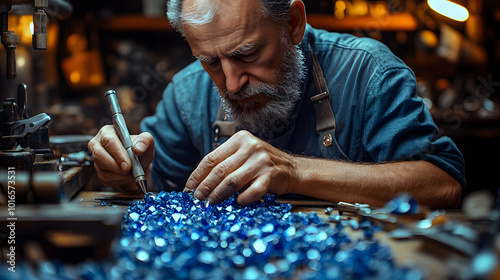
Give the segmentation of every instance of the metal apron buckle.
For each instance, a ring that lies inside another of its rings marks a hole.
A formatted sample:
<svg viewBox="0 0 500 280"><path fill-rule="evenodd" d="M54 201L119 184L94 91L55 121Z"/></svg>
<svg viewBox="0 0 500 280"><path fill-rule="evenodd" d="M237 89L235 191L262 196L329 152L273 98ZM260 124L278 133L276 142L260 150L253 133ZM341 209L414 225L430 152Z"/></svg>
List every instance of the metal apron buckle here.
<svg viewBox="0 0 500 280"><path fill-rule="evenodd" d="M319 135L322 135L322 142L325 147L331 147L333 143L345 159L350 160L340 147L335 136L335 131L336 127L334 114L330 102L330 94L319 62L311 45L309 45L311 52L313 65L312 69L312 73L316 89L318 93L310 98L315 112L316 120L316 130Z"/></svg>
<svg viewBox="0 0 500 280"><path fill-rule="evenodd" d="M221 138L224 137L228 137L228 138L235 134L236 130L234 123L228 119L224 112L221 104L219 104L218 112L217 114L216 121L213 123L214 139L212 146L213 151L214 150L221 145Z"/></svg>

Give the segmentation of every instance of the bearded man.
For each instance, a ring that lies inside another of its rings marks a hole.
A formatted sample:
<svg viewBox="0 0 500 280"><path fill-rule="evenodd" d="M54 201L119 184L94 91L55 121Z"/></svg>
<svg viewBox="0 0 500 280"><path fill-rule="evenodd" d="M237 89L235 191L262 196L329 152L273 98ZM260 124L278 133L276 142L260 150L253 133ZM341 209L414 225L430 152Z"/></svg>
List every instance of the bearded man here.
<svg viewBox="0 0 500 280"><path fill-rule="evenodd" d="M156 189L193 191L196 198L216 204L235 193L239 204L246 205L259 199L267 193L304 195L326 200L367 203L378 207L402 192L409 193L421 203L434 207L455 207L460 203L462 187L465 183L463 157L450 138L438 136L438 130L422 100L416 95L416 83L414 73L383 44L371 39L313 29L307 24L304 3L299 0L167 0L167 14L171 24L187 41L197 61L180 71L168 86L154 116L148 117L142 122L143 133L134 137L133 151L152 178ZM118 186L123 190L136 190L130 171L130 161L112 127L105 125L89 144L99 177L107 185Z"/></svg>

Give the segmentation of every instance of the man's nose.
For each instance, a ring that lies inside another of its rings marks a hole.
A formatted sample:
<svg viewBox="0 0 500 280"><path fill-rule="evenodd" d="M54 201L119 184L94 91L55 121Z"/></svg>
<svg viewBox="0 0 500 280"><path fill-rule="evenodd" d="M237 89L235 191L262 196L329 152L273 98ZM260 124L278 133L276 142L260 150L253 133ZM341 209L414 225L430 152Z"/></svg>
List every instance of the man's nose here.
<svg viewBox="0 0 500 280"><path fill-rule="evenodd" d="M229 60L224 60L226 61L222 61L222 69L224 73L225 79L226 90L232 93L238 92L248 81L248 75L244 72L243 68L236 63Z"/></svg>

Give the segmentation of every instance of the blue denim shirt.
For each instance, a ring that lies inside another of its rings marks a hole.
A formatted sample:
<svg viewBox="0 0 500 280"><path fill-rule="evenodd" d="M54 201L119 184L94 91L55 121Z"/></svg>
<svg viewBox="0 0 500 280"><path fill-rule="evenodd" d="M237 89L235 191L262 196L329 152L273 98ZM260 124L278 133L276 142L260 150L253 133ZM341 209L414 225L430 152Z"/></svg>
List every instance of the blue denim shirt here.
<svg viewBox="0 0 500 280"><path fill-rule="evenodd" d="M335 145L324 146L322 139L324 133L318 134L316 130L315 113L309 97L317 94L311 74L312 67L310 46L314 48L328 85L331 105L336 121L336 138L340 147L351 161L376 163L406 160L426 160L437 166L465 185L463 157L450 138L441 136L428 110L416 93L416 80L413 72L385 46L376 40L317 30L308 26L300 47L306 58L307 73L302 83L302 97L298 102L292 115L285 124L274 127L268 132L255 135L276 147L293 154L320 158L345 159ZM219 105L219 97L214 84L198 60L177 73L164 92L163 99L158 103L155 115L145 118L141 125L141 130L150 132L155 140L156 153L152 173L154 184L161 189L172 190L182 190L187 179L203 157L211 151L214 138L213 126Z"/></svg>

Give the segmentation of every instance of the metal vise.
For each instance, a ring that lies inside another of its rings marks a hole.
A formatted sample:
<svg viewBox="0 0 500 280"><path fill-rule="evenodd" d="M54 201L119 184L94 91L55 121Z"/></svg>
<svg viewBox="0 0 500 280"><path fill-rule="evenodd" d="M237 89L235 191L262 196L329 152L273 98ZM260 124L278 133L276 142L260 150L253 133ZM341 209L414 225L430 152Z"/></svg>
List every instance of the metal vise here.
<svg viewBox="0 0 500 280"><path fill-rule="evenodd" d="M26 103L27 97L27 88L25 84L19 84L18 88L17 103L15 98L6 98L0 110L0 134L1 138L0 145L0 150L15 150L19 146L23 148L31 148L37 153L45 153L49 150L49 144L48 127L52 120L52 119L47 113L42 113L28 119L27 107Z"/></svg>
<svg viewBox="0 0 500 280"><path fill-rule="evenodd" d="M18 93L17 100L14 98L6 98L3 103L0 109L0 170L11 168L17 170L19 175L23 174L25 180L19 180L18 191L27 195L19 195L20 202L28 202L33 199L28 198L28 189L29 185L35 186L40 185L41 187L33 188L33 191L40 190L34 198L42 202L48 202L57 203L60 197L57 192L61 189L59 185L59 175L52 176L49 185L47 180L43 179L42 174L35 173L40 171L58 174L58 161L49 159L54 155L49 145L49 137L48 128L52 120L48 114L44 113L39 114L33 117L28 117L26 102L27 98L27 88L25 84L18 85ZM33 183L33 182L44 182L38 185ZM34 180L39 177L44 180ZM1 179L0 185L4 185ZM46 199L47 193L50 198ZM27 184L20 184L25 181Z"/></svg>
<svg viewBox="0 0 500 280"><path fill-rule="evenodd" d="M43 50L47 49L47 36L46 32L47 26L47 14L48 14L61 20L67 18L72 12L73 8L71 4L63 0L0 0L0 32L1 42L4 46L7 52L6 67L7 80L11 80L15 79L17 75L15 53L19 41L17 35L12 31L8 31L8 14L12 9L13 5L30 5L34 8L33 13L33 22L34 28L32 38L32 45L35 50Z"/></svg>

